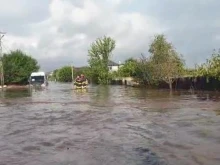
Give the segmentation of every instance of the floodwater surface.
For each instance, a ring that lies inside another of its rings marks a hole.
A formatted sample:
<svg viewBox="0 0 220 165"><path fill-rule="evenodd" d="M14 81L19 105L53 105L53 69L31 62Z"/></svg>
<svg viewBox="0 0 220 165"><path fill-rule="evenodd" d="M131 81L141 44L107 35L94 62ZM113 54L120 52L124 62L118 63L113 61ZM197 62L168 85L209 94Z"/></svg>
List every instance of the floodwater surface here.
<svg viewBox="0 0 220 165"><path fill-rule="evenodd" d="M172 94L166 91L141 89L121 86L92 86L87 90L71 90L71 85L55 83L51 82L47 89L30 91L26 90L0 92L0 165L220 165L220 101L217 94L205 93L193 94L189 92L173 92Z"/></svg>

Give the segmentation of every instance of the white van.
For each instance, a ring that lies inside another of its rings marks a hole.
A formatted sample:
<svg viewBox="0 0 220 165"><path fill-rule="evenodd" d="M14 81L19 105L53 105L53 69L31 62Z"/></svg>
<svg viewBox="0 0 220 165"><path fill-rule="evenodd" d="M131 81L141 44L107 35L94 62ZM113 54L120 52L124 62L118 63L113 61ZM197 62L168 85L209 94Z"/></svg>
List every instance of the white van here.
<svg viewBox="0 0 220 165"><path fill-rule="evenodd" d="M31 73L29 80L30 85L34 85L47 86L48 84L47 77L45 73L46 72L35 72Z"/></svg>

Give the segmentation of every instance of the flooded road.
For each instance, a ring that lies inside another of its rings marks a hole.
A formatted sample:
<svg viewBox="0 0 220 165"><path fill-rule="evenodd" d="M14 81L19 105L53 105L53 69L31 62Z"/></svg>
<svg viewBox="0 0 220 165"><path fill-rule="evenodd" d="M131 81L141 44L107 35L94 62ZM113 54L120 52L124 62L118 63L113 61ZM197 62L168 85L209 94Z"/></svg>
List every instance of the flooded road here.
<svg viewBox="0 0 220 165"><path fill-rule="evenodd" d="M175 92L171 94L165 91L140 89L132 88L121 86L94 86L85 91L81 91L71 90L71 85L55 83L50 82L48 89L35 91L9 91L1 93L0 100L0 165L220 165L220 100L216 95L206 94L192 94L185 92Z"/></svg>

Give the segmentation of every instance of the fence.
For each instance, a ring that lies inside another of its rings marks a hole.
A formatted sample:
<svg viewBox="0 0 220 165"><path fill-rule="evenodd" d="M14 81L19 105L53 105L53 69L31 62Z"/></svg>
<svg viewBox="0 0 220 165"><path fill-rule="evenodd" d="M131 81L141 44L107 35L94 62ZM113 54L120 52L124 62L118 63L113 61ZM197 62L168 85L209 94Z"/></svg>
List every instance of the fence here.
<svg viewBox="0 0 220 165"><path fill-rule="evenodd" d="M172 83L173 89L187 89L201 90L216 91L216 90L220 91L220 80L217 79L212 77L186 77L182 78L178 78ZM163 82L160 83L159 84L159 88L164 88L168 89L169 87L169 86L167 83Z"/></svg>

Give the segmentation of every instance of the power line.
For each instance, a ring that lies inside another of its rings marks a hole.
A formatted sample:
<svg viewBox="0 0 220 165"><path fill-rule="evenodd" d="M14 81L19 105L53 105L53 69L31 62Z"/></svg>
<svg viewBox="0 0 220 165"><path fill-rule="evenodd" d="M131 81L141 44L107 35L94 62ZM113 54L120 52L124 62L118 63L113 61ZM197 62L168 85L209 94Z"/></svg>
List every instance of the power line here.
<svg viewBox="0 0 220 165"><path fill-rule="evenodd" d="M5 35L7 33L3 32L0 32L0 72L1 86L3 91L4 85L4 68L2 58L3 60L2 49L2 39Z"/></svg>

